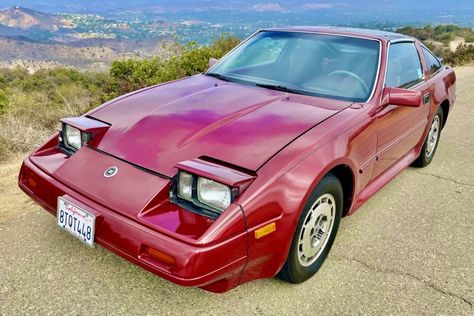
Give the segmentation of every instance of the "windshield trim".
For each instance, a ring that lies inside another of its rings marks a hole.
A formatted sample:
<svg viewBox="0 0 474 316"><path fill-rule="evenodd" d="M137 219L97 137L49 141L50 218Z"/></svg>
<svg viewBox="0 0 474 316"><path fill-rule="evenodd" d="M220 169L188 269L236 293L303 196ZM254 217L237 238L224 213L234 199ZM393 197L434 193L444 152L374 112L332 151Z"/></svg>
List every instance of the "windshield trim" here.
<svg viewBox="0 0 474 316"><path fill-rule="evenodd" d="M230 51L225 55L215 64L204 73L206 76L214 68L219 64L225 60L238 48L259 33L264 32L271 32L292 33L313 34L334 36L343 37L355 38L378 42L379 44L377 69L372 90L368 97L365 101L361 101L361 103L365 103L370 102L373 98L375 94L379 81L380 77L382 57L382 42L380 39L361 36L349 34L337 34L329 32L312 31L290 30L280 30L264 29L260 29L255 32L248 37ZM337 98L331 97L331 99L339 99Z"/></svg>

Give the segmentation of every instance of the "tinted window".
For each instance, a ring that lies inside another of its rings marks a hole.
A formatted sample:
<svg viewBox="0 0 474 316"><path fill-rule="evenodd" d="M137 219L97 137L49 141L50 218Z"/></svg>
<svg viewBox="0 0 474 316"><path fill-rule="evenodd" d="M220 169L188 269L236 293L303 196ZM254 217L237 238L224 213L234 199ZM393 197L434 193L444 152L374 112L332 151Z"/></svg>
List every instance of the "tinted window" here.
<svg viewBox="0 0 474 316"><path fill-rule="evenodd" d="M360 102L366 101L371 95L378 69L380 43L378 41L348 37L306 33L275 31L262 31L255 35L224 58L209 71L208 75L218 75L230 81L253 85L263 85L267 88L282 89L296 93Z"/></svg>
<svg viewBox="0 0 474 316"><path fill-rule="evenodd" d="M435 73L441 68L441 64L440 62L430 51L423 47L423 52L428 68L430 75L434 74Z"/></svg>
<svg viewBox="0 0 474 316"><path fill-rule="evenodd" d="M393 87L408 88L423 80L423 74L420 59L414 43L398 43L396 44L392 44L389 49L388 64L386 79L386 87Z"/></svg>

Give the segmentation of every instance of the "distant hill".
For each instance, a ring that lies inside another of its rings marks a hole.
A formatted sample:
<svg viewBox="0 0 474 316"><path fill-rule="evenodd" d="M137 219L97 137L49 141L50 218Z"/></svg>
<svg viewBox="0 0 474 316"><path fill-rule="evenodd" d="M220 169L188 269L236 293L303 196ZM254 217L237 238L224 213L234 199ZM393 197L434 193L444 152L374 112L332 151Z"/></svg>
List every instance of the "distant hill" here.
<svg viewBox="0 0 474 316"><path fill-rule="evenodd" d="M419 37L432 47L439 48L440 56L449 45L455 48L461 43L474 41L474 34L470 28L474 17L474 5L472 0L457 0L456 9L448 5L442 7L434 5L424 9L421 16L419 2L404 11L401 3L407 4L413 0L388 1L384 0L343 1L337 2L308 0L308 2L294 0L269 2L256 0L230 1L225 2L214 0L199 1L189 0L140 0L128 1L52 0L21 0L22 6L15 6L0 10L0 67L11 67L24 64L29 69L47 68L57 64L73 66L82 69L106 68L113 59L127 57L145 57L163 54L162 43L176 41L183 43L196 42L202 45L208 45L221 34L231 34L243 39L258 29L277 26L294 25L341 25L394 31L408 25L415 26L434 25L423 29L406 28L399 31ZM444 29L445 24L454 24L468 26L452 30ZM0 7L13 4L11 0L0 0ZM432 4L439 3L443 0L431 0ZM362 5L370 3L375 6Z"/></svg>
<svg viewBox="0 0 474 316"><path fill-rule="evenodd" d="M87 70L100 71L108 69L113 60L132 58L142 58L154 56L159 56L164 57L170 55L171 51L163 42L149 41L134 42L130 41L106 40L90 40L73 43L67 45L59 43L43 43L13 38L4 38L0 37L0 68L12 68L20 66L29 70L29 72L34 72L40 69L52 68L59 66L66 66L82 70Z"/></svg>
<svg viewBox="0 0 474 316"><path fill-rule="evenodd" d="M20 29L13 28L5 25L0 24L0 36L10 37L13 36L17 37L24 36L27 34L26 32Z"/></svg>
<svg viewBox="0 0 474 316"><path fill-rule="evenodd" d="M25 8L19 6L15 6L7 9L0 10L0 24L13 28L24 30L29 30L34 29L41 30L50 31L54 32L59 30L60 28L68 26L66 22L56 15L37 11Z"/></svg>
<svg viewBox="0 0 474 316"><path fill-rule="evenodd" d="M153 38L141 40L128 39L125 35L118 39L114 32L118 32L134 34L134 30L128 31L127 27L114 20L104 18L97 15L74 15L46 13L18 6L14 6L9 8L0 10L0 68L13 68L17 66L23 67L33 72L39 69L61 66L67 66L85 70L102 70L107 69L113 60L125 58L140 58L158 55L166 55L166 50L163 46L163 41L170 36L157 36Z"/></svg>

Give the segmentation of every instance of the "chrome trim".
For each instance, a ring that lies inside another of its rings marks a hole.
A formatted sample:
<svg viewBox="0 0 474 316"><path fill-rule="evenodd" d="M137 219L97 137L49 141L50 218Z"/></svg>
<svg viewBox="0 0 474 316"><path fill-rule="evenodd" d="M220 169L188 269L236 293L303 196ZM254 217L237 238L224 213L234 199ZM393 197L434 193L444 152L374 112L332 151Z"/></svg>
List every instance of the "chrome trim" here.
<svg viewBox="0 0 474 316"><path fill-rule="evenodd" d="M264 29L260 29L255 32L244 40L230 51L226 54L203 74L206 74L217 65L222 61L226 60L232 52L242 45L255 35L261 32L276 32L293 33L316 34L334 36L355 38L379 42L379 58L377 68L377 72L375 77L373 86L372 91L367 100L360 102L356 103L365 103L370 102L374 95L377 87L381 68L382 45L382 41L377 38L367 37L354 35L350 35L336 34L328 32L311 31L295 30L280 30Z"/></svg>
<svg viewBox="0 0 474 316"><path fill-rule="evenodd" d="M408 42L413 42L414 44L415 40L414 38L407 37L405 38L401 38L390 40L389 39L389 43L393 43L393 44L397 43Z"/></svg>

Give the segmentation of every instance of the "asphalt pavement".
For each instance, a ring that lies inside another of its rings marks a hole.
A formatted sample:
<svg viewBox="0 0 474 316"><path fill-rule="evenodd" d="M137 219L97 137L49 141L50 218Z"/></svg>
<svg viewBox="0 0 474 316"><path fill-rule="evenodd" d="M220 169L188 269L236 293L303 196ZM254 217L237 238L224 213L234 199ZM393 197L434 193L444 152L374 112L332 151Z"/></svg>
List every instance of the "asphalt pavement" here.
<svg viewBox="0 0 474 316"><path fill-rule="evenodd" d="M354 215L343 219L336 241L326 262L318 274L303 284L291 285L274 278L249 283L223 294L214 294L195 288L180 287L147 272L100 247L92 249L57 228L54 218L28 199L16 186L16 176L20 163L18 159L0 167L0 315L68 315L99 314L122 315L312 315L371 314L414 315L427 314L474 315L474 67L457 68L458 84L458 100L442 134L439 148L431 165L423 169L408 168L372 198Z"/></svg>

